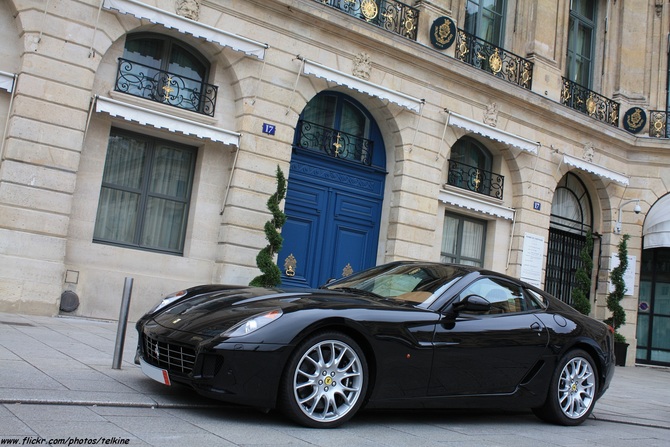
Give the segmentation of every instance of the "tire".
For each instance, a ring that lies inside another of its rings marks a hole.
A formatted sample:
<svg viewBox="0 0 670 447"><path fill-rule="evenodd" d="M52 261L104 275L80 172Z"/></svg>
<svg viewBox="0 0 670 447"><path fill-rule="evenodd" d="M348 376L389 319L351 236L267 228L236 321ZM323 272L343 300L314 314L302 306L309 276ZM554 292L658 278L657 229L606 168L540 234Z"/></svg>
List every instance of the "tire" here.
<svg viewBox="0 0 670 447"><path fill-rule="evenodd" d="M349 420L360 408L364 401L368 380L368 373L366 359L359 345L351 338L339 332L325 332L314 335L299 345L289 359L280 385L279 402L280 408L289 418L302 425L315 428L334 428Z"/></svg>
<svg viewBox="0 0 670 447"><path fill-rule="evenodd" d="M533 409L534 413L543 420L564 426L575 426L580 424L588 418L595 406L598 384L597 371L592 357L586 352L582 350L573 350L563 356L552 376L550 387L546 401L542 407Z"/></svg>

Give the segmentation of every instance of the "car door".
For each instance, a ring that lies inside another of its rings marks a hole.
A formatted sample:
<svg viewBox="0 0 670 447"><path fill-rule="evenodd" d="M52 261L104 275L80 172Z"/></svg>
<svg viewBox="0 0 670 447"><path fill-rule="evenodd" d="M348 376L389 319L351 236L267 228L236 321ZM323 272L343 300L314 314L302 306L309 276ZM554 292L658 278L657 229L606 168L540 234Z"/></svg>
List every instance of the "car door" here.
<svg viewBox="0 0 670 447"><path fill-rule="evenodd" d="M472 294L486 298L491 304L490 310L485 312L462 311L457 314L446 312L441 323L437 325L433 340L434 358L428 394L432 396L444 396L507 393L512 393L547 350L549 336L546 327L534 314L542 309L542 305L526 294L521 286L498 277L484 277L478 279L464 289L454 301L459 301Z"/></svg>

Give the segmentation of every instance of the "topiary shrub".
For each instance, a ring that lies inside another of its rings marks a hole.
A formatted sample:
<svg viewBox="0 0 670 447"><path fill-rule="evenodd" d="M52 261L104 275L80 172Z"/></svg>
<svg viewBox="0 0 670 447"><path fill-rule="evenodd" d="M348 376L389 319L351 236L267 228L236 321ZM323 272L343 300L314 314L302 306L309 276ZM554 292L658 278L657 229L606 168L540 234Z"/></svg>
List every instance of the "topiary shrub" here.
<svg viewBox="0 0 670 447"><path fill-rule="evenodd" d="M586 243L580 252L580 257L581 265L577 270L575 276L576 286L572 293L573 307L581 313L588 316L591 311L591 304L589 299L589 295L591 287L591 277L593 269L593 239L591 229L586 233Z"/></svg>
<svg viewBox="0 0 670 447"><path fill-rule="evenodd" d="M630 236L628 234L624 234L618 246L619 265L611 270L610 276L614 289L607 297L607 308L612 312L612 316L604 321L613 327L615 332L614 335L616 342L626 343L625 337L618 332L619 328L626 323L626 315L623 307L620 302L624 297L626 290L624 275L628 265L628 259L627 242Z"/></svg>
<svg viewBox="0 0 670 447"><path fill-rule="evenodd" d="M249 286L262 287L274 287L280 284L281 280L281 271L274 261L274 257L282 247L283 241L280 231L286 220L286 215L279 207L280 202L284 199L286 192L286 180L281 168L277 166L276 176L277 188L275 193L271 195L267 202L267 207L272 214L272 218L264 224L265 236L269 244L261 250L256 258L256 262L259 269L262 273L250 281Z"/></svg>

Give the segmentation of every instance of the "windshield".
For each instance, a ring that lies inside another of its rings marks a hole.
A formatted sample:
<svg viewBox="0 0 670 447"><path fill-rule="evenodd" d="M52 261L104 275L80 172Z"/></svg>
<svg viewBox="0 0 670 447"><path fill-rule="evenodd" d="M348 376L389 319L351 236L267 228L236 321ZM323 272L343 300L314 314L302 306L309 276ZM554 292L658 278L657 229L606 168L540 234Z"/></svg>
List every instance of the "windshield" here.
<svg viewBox="0 0 670 447"><path fill-rule="evenodd" d="M456 281L468 272L454 265L429 264L392 264L366 270L329 284L323 287L330 290L345 289L354 289L378 295L384 298L407 301L422 307L427 307Z"/></svg>

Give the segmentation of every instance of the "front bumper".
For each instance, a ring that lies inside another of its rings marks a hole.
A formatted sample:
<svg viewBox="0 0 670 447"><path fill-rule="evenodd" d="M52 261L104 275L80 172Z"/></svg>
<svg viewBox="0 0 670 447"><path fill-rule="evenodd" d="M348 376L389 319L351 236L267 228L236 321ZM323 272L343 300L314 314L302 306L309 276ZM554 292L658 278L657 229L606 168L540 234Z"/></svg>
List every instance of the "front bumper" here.
<svg viewBox="0 0 670 447"><path fill-rule="evenodd" d="M168 376L167 383L180 383L191 387L201 395L227 402L265 408L275 408L283 369L291 348L287 345L258 343L220 342L205 340L194 334L171 330L149 322L138 326L138 344L136 360L141 359L153 367L164 370Z"/></svg>

